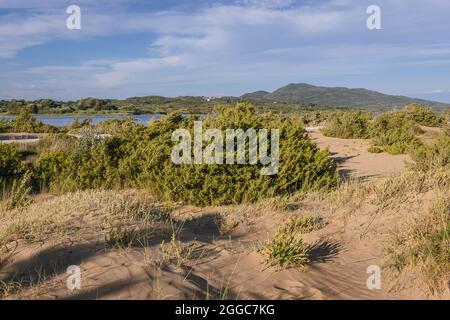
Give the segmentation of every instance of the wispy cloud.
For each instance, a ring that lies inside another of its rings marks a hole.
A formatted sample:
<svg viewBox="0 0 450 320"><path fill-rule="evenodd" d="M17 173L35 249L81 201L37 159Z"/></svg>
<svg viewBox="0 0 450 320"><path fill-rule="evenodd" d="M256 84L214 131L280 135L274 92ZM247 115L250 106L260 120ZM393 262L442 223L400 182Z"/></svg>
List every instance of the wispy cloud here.
<svg viewBox="0 0 450 320"><path fill-rule="evenodd" d="M109 37L119 34L149 34L147 50L128 58L110 59L89 59L81 63L63 66L41 65L4 72L0 79L8 77L8 85L0 91L0 95L23 92L30 97L38 97L44 93L59 98L71 98L88 95L125 97L130 95L159 94L173 95L182 94L213 94L219 92L235 94L254 89L271 88L293 81L315 81L325 84L339 78L346 83L360 83L362 78L366 83L357 86L368 86L377 83L371 77L385 78L384 87L395 83L397 92L416 90L420 80L405 76L405 84L397 80L400 74L392 75L392 69L417 70L426 67L440 67L442 71L450 67L450 39L442 32L450 27L446 14L450 9L450 2L443 0L378 1L383 11L383 31L369 32L365 26L367 1L343 0L317 1L269 0L246 0L223 3L213 3L190 10L167 8L140 11L124 6L124 1L112 1L105 10L99 10L106 2L81 2L87 6L83 13L83 24L81 32L71 32L65 29L65 14L56 14L51 5L57 2L48 0L43 8L21 15L16 12L6 14L0 23L0 58L12 60L20 52L32 46L49 44L55 40L88 42L100 37ZM5 1L0 5L14 7L13 1ZM30 8L35 2L27 1ZM450 78L443 86L450 85ZM374 89L383 89L382 84ZM121 47L127 43L116 43ZM385 81L390 76L392 81Z"/></svg>

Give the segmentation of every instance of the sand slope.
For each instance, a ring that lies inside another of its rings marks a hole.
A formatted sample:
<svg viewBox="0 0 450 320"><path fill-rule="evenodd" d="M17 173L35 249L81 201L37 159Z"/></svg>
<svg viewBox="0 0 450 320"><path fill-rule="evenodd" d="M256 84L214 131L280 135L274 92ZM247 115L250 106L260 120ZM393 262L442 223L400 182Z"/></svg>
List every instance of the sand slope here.
<svg viewBox="0 0 450 320"><path fill-rule="evenodd" d="M0 253L0 280L10 284L6 291L3 287L3 299L42 299L402 299L431 298L423 284L415 284L414 279L400 280L382 270L381 290L367 289L367 268L371 265L384 266L382 250L389 234L415 213L424 210L432 197L432 192L426 192L384 202L381 207L375 204L379 195L370 192L375 189L371 186L367 194L351 196L345 189L331 195L312 195L289 203L289 210L282 209L272 202L250 205L222 207L198 208L177 205L172 214L182 227L174 246L170 246L170 236L161 235L144 244L123 248L112 248L105 243L107 229L93 227L93 221L103 218L97 214L88 219L78 219L76 230L57 239L30 244L22 240L10 242ZM257 252L258 246L272 236L277 226L291 215L311 214L323 217L328 224L323 228L305 235L305 241L312 246L311 263L303 270L294 269L282 270L267 268L262 255ZM338 160L341 174L371 179L385 176L402 170L407 157L367 153L367 141L326 138L314 131L310 136L323 148L328 146ZM82 290L69 291L66 286L68 265L79 265L82 271ZM51 203L57 198L47 196L43 201ZM169 254L163 252L162 247L171 249ZM442 297L449 298L450 290ZM14 286L14 281L20 281L20 285Z"/></svg>

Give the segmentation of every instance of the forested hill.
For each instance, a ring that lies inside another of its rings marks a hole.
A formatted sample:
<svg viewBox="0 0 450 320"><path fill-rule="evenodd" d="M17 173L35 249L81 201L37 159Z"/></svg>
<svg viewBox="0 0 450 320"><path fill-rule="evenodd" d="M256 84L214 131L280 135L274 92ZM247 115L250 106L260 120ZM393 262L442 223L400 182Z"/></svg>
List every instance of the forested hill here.
<svg viewBox="0 0 450 320"><path fill-rule="evenodd" d="M395 96L360 88L356 89L352 89L341 87L322 87L302 83L298 84L290 84L280 88L272 92L259 91L242 95L241 99L247 100L253 102L280 103L278 102L325 105L336 107L365 108L385 108L402 107L408 104L417 103L430 107L437 108L443 108L450 107L448 104L432 101L411 98L403 96Z"/></svg>

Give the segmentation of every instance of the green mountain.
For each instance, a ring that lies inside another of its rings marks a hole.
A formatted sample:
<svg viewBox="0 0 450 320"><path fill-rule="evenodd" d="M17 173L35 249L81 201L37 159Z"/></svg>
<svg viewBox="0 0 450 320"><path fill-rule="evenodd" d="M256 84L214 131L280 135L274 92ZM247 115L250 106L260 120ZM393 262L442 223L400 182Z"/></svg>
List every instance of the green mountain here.
<svg viewBox="0 0 450 320"><path fill-rule="evenodd" d="M297 84L293 83L278 89L273 92L259 91L242 95L240 99L258 103L264 102L273 103L277 102L299 104L309 104L326 105L336 107L373 108L385 108L402 107L411 103L419 103L426 106L440 109L450 107L449 104L401 96L397 96L389 95L361 88L353 89L342 87L325 87L315 86L303 83Z"/></svg>

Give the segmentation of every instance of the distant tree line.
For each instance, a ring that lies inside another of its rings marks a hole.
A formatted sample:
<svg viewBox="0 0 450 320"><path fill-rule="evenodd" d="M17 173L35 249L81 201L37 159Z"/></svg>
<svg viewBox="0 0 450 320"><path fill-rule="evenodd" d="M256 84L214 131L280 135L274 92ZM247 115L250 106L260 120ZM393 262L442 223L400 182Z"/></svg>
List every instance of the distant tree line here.
<svg viewBox="0 0 450 320"><path fill-rule="evenodd" d="M114 113L137 114L167 114L173 112L177 112L195 114L211 113L214 108L218 105L222 105L231 106L239 102L244 102L244 100L234 97L224 97L208 99L203 97L194 97L190 96L170 98L171 97L151 96L145 97L133 97L122 100L108 99L89 98L73 101L58 101L50 99L28 100L19 99L5 100L0 100L0 114L18 115L21 109L26 109L33 114L47 114L51 115L70 114L109 114ZM302 111L323 110L330 109L330 107L310 103L306 104L299 104L282 102L278 103L260 101L254 103L255 107L258 112L281 112L286 113Z"/></svg>

